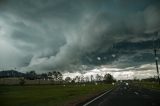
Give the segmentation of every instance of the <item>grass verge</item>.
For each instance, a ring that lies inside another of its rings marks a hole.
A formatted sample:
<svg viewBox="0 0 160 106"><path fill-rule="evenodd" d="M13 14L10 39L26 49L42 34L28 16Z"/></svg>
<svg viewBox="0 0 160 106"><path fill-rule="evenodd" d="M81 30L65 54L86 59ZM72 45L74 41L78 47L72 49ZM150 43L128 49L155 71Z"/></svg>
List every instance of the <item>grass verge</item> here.
<svg viewBox="0 0 160 106"><path fill-rule="evenodd" d="M160 90L160 85L156 82L136 82L135 84L140 87L147 88L147 89Z"/></svg>
<svg viewBox="0 0 160 106"><path fill-rule="evenodd" d="M59 85L42 85L36 86L38 85L30 86L0 86L0 106L58 106L75 105L77 101L78 102L85 98L101 92L108 89L108 90L112 88L113 86L110 84L101 84L97 85L89 84L84 86L80 85L65 85L67 86Z"/></svg>

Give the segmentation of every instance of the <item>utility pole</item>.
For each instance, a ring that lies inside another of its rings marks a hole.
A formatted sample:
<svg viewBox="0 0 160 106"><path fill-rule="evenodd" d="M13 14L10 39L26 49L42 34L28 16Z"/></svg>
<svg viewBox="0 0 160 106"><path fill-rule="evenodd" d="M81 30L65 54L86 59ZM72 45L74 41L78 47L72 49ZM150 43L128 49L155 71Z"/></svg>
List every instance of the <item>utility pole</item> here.
<svg viewBox="0 0 160 106"><path fill-rule="evenodd" d="M154 52L156 65L157 73L157 75L159 86L160 84L159 71L158 63L157 50L156 46L155 45L155 38L153 43L154 47ZM155 32L156 37L158 34L158 32Z"/></svg>

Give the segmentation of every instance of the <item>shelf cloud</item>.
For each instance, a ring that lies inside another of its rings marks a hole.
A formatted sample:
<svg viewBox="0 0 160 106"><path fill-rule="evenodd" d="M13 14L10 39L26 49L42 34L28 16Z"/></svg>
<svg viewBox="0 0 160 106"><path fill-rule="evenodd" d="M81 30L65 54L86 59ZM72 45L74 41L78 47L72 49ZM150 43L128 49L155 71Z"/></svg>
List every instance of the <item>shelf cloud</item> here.
<svg viewBox="0 0 160 106"><path fill-rule="evenodd" d="M70 72L80 71L93 69L102 65L111 65L118 68L126 68L132 66L139 67L145 64L150 64L154 62L154 57L152 51L153 32L160 32L160 4L159 0L120 0L68 0L22 0L0 0L0 67L3 69L16 67L24 71L31 70L35 70L39 72L54 70L59 70L63 72L69 71ZM158 36L155 41L159 42Z"/></svg>

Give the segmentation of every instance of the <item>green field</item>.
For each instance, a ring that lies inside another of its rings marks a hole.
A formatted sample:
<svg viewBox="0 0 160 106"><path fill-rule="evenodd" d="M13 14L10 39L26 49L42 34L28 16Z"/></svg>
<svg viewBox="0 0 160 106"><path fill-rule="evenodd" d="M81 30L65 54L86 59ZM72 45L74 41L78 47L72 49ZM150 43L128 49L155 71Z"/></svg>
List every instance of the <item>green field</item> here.
<svg viewBox="0 0 160 106"><path fill-rule="evenodd" d="M135 86L143 87L144 88L156 90L160 90L160 85L156 82L135 82L133 83L137 85Z"/></svg>
<svg viewBox="0 0 160 106"><path fill-rule="evenodd" d="M160 90L160 85L158 83L148 82L141 82L141 86L145 88L157 90Z"/></svg>
<svg viewBox="0 0 160 106"><path fill-rule="evenodd" d="M94 85L90 84L85 86L75 85L65 85L67 86L59 85L44 85L26 86L0 86L0 106L62 106L73 105L83 100L84 99L88 98L105 90L110 89L113 87L111 84L104 84Z"/></svg>

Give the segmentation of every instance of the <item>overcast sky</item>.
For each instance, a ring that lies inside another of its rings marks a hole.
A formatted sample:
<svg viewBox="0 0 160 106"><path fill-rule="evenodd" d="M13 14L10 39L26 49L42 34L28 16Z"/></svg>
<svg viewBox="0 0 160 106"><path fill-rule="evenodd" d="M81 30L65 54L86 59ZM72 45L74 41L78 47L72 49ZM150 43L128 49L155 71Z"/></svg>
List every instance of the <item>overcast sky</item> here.
<svg viewBox="0 0 160 106"><path fill-rule="evenodd" d="M117 72L121 73L128 72L134 73L141 72L141 77L145 77L144 71L152 75L155 70L153 50L153 38L158 39L160 35L159 33L157 37L151 33L160 31L160 0L0 0L0 70L11 69L16 68L22 71L34 70L39 73L57 70L63 72L91 72L95 70L103 70L103 72ZM158 47L159 41L157 39L156 46Z"/></svg>

